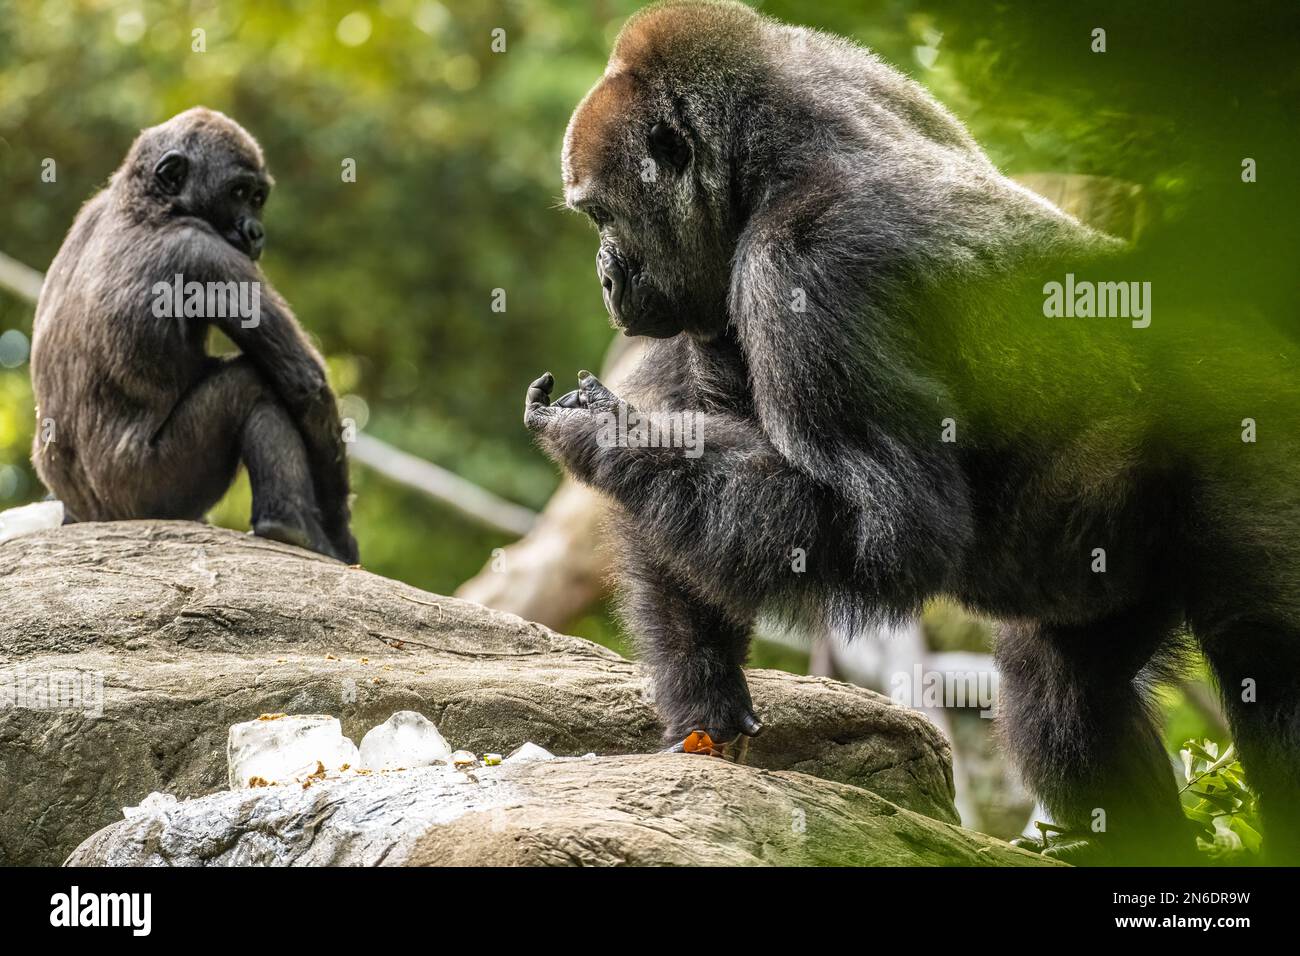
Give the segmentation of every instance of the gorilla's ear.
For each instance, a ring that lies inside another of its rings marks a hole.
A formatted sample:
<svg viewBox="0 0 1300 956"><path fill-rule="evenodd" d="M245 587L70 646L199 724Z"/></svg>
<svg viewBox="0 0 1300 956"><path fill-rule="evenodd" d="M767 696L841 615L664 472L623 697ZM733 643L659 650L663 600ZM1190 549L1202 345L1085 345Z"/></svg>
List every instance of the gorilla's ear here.
<svg viewBox="0 0 1300 956"><path fill-rule="evenodd" d="M178 151L172 150L165 153L155 166L154 173L156 179L168 193L174 194L178 193L184 184L187 175L189 162L185 155Z"/></svg>
<svg viewBox="0 0 1300 956"><path fill-rule="evenodd" d="M680 132L668 123L659 121L650 129L648 140L649 153L656 163L666 165L679 175L685 168L690 159L691 153L690 144Z"/></svg>

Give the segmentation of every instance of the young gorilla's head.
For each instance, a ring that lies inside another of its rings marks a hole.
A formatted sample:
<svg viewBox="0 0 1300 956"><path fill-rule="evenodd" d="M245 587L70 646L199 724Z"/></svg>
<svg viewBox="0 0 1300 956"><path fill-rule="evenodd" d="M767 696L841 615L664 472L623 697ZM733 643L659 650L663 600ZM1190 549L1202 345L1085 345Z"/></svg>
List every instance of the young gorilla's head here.
<svg viewBox="0 0 1300 956"><path fill-rule="evenodd" d="M746 36L758 29L760 18L740 3L671 2L651 7L630 19L617 40L605 74L576 109L565 136L562 161L566 205L591 217L601 235L596 267L611 320L628 334L668 338L683 331L714 335L725 325L731 259L742 222L733 175L733 146L744 97L760 54ZM749 60L739 53L749 48Z"/></svg>
<svg viewBox="0 0 1300 956"><path fill-rule="evenodd" d="M159 125L140 132L112 184L145 214L156 212L175 217L195 217L208 223L221 237L254 260L260 256L266 235L259 217L272 185L258 143L237 123L219 112L196 106Z"/></svg>

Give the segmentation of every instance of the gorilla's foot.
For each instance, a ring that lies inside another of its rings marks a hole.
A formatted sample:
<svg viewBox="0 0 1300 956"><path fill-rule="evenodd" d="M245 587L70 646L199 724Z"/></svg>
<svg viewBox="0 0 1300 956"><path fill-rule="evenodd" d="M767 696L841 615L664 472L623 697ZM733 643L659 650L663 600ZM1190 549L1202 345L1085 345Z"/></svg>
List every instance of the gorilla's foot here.
<svg viewBox="0 0 1300 956"><path fill-rule="evenodd" d="M683 738L665 749L663 753L688 753L719 757L743 763L748 747L749 740L762 732L763 726L753 713L747 711L741 719L741 730L727 736L725 731L718 729L697 728L692 730Z"/></svg>
<svg viewBox="0 0 1300 956"><path fill-rule="evenodd" d="M335 549L319 524L314 519L292 520L270 517L255 520L252 531L255 535L316 552L346 562L346 558Z"/></svg>

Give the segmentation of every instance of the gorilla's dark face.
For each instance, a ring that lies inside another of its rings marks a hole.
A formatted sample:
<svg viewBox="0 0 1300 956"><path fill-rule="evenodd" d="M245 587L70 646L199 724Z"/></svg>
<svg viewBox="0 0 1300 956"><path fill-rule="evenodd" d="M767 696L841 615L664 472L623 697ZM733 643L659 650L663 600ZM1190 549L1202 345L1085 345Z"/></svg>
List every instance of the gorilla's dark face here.
<svg viewBox="0 0 1300 956"><path fill-rule="evenodd" d="M200 108L183 113L164 124L143 133L137 145L140 177L148 179L147 191L165 203L171 214L202 218L225 240L254 260L260 257L266 238L260 215L273 183L263 164L260 149L242 128L221 114Z"/></svg>
<svg viewBox="0 0 1300 956"><path fill-rule="evenodd" d="M627 334L666 338L685 332L703 336L716 335L726 324L726 299L734 241L725 200L726 191L709 185L716 177L710 170L714 154L678 103L643 87L634 75L612 67L574 113L566 135L562 162L567 206L588 216L601 234L596 266L605 305L613 323Z"/></svg>

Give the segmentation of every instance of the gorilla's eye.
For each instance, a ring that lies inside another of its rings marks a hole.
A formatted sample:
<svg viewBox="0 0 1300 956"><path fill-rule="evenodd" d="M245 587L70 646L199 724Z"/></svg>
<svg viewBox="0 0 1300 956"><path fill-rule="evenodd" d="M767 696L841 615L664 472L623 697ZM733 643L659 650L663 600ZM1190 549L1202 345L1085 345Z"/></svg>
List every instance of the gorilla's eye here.
<svg viewBox="0 0 1300 956"><path fill-rule="evenodd" d="M242 203L249 197L249 189L246 184L240 183L232 187L231 192L232 198L238 202Z"/></svg>
<svg viewBox="0 0 1300 956"><path fill-rule="evenodd" d="M251 201L253 206L258 209L262 208L266 201L267 197L267 190L259 188L254 193Z"/></svg>
<svg viewBox="0 0 1300 956"><path fill-rule="evenodd" d="M188 170L188 160L183 154L177 151L168 151L157 163L154 170L155 178L166 191L173 194L178 193L184 184Z"/></svg>
<svg viewBox="0 0 1300 956"><path fill-rule="evenodd" d="M613 217L605 207L595 204L588 204L583 207L583 211L589 216L599 229L613 222Z"/></svg>

